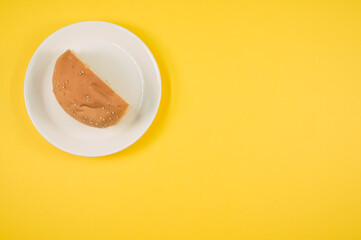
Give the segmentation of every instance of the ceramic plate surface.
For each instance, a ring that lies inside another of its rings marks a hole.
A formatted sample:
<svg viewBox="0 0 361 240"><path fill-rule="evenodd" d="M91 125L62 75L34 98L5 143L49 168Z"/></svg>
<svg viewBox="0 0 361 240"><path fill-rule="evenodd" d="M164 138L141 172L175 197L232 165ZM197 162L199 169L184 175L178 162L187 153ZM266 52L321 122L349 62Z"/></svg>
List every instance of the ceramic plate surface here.
<svg viewBox="0 0 361 240"><path fill-rule="evenodd" d="M69 153L82 156L104 156L120 151L131 145L141 137L149 127L155 117L160 103L161 91L161 81L158 66L152 54L145 44L134 34L120 26L105 22L89 21L72 24L57 31L48 37L37 49L30 62L26 73L24 89L24 94L27 111L34 125L41 135L54 146ZM73 50L101 79L106 80L117 93L130 104L130 108L124 117L117 125L103 129L94 128L78 122L67 114L57 102L52 90L52 78L54 66L57 58L68 49Z"/></svg>

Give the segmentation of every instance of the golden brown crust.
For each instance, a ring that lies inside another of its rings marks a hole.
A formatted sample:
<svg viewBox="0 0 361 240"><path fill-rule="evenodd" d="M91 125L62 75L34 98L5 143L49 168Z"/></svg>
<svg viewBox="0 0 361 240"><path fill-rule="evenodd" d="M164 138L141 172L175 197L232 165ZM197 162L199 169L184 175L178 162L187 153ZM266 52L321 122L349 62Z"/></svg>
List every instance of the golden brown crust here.
<svg viewBox="0 0 361 240"><path fill-rule="evenodd" d="M53 79L53 92L58 102L65 111L67 113L75 119L84 124L94 127L102 128L111 126L117 124L127 111L129 105L116 93L81 61L71 50L68 50L58 58L54 68Z"/></svg>

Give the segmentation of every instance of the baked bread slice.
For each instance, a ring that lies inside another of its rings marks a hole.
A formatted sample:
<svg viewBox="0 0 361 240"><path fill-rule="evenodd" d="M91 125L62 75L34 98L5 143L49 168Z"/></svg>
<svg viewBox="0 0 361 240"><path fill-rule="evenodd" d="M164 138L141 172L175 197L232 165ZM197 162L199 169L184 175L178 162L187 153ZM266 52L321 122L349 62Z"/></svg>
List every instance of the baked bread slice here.
<svg viewBox="0 0 361 240"><path fill-rule="evenodd" d="M53 92L58 102L64 110L68 114L75 119L80 122L93 127L102 128L108 127L117 124L126 113L129 106L129 104L125 101L102 80L70 50L66 50L57 60L54 68L53 77Z"/></svg>

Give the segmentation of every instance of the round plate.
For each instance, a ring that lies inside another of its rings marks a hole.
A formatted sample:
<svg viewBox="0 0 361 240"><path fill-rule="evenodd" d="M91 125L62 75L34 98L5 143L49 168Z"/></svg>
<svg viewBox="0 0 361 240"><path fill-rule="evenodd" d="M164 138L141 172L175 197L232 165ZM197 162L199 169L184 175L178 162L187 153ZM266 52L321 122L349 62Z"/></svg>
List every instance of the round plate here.
<svg viewBox="0 0 361 240"><path fill-rule="evenodd" d="M120 151L131 145L141 137L150 126L158 110L161 94L161 82L159 70L156 61L147 46L135 35L129 31L117 25L105 22L89 21L70 25L59 30L48 37L37 49L30 62L26 73L24 90L25 102L28 113L34 125L39 132L48 142L62 150L72 154L83 156L104 156ZM85 62L101 79L106 80L117 93L130 104L130 108L124 117L117 125L103 129L90 127L75 120L66 113L57 102L52 90L52 76L55 63L58 57L68 49L75 51L81 60Z"/></svg>

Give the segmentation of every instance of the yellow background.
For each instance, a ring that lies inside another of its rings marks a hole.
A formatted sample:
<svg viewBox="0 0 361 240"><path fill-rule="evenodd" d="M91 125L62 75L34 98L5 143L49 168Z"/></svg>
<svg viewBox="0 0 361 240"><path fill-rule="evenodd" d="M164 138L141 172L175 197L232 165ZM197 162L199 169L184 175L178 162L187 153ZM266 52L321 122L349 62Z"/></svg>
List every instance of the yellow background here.
<svg viewBox="0 0 361 240"><path fill-rule="evenodd" d="M65 0L58 3L47 1L0 1L0 95L2 123L0 127L0 240L63 240L124 239L128 240L243 239L282 240L361 239L361 1L159 1L87 1ZM159 64L163 87L161 106L153 125L139 141L124 151L107 157L87 158L70 155L57 149L43 139L33 126L26 112L23 95L23 84L27 66L35 50L48 35L69 24L86 20L104 20L121 25L138 35L150 48Z"/></svg>

